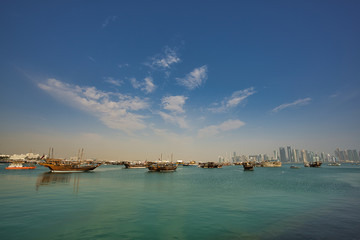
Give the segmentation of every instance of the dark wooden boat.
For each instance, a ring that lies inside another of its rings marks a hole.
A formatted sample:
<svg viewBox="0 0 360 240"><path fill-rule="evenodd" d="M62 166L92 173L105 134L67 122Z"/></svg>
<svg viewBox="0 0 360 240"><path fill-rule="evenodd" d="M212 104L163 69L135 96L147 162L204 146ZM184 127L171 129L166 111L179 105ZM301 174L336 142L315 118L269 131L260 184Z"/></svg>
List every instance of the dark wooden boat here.
<svg viewBox="0 0 360 240"><path fill-rule="evenodd" d="M47 167L53 172L80 172L89 171L93 170L101 165L102 163L95 162L77 161L68 161L61 159L47 159L43 162L38 163L43 166Z"/></svg>
<svg viewBox="0 0 360 240"><path fill-rule="evenodd" d="M148 168L149 165L150 167L151 163L149 162L125 162L124 164L125 168L130 169Z"/></svg>
<svg viewBox="0 0 360 240"><path fill-rule="evenodd" d="M253 171L254 170L254 166L255 166L253 162L245 162L241 165L243 165L244 171Z"/></svg>
<svg viewBox="0 0 360 240"><path fill-rule="evenodd" d="M176 171L177 167L177 165L173 163L164 162L160 162L158 163L154 163L148 166L148 170L154 172L163 172Z"/></svg>
<svg viewBox="0 0 360 240"><path fill-rule="evenodd" d="M208 162L204 163L200 163L199 166L199 167L204 168L222 168L222 164L213 162Z"/></svg>
<svg viewBox="0 0 360 240"><path fill-rule="evenodd" d="M322 162L318 162L317 161L309 163L309 167L320 167L322 164Z"/></svg>

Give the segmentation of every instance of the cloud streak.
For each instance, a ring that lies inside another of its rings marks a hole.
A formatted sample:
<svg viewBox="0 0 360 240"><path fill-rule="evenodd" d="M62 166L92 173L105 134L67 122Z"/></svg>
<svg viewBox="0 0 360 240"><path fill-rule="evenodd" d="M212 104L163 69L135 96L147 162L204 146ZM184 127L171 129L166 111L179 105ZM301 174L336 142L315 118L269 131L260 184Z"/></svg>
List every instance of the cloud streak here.
<svg viewBox="0 0 360 240"><path fill-rule="evenodd" d="M239 120L234 120L230 119L218 125L213 125L203 128L198 131L198 137L201 138L209 137L217 135L223 132L224 132L237 129L245 125L245 123Z"/></svg>
<svg viewBox="0 0 360 240"><path fill-rule="evenodd" d="M216 107L209 108L210 111L214 113L220 113L225 112L230 109L238 106L239 104L244 103L245 100L250 96L256 93L256 92L253 87L248 88L243 90L235 91L231 96L224 99L220 104L218 103L212 104L216 106Z"/></svg>
<svg viewBox="0 0 360 240"><path fill-rule="evenodd" d="M184 96L169 96L167 97L163 97L162 100L162 105L164 109L170 112L171 113L167 113L160 111L159 110L159 115L162 117L165 122L169 122L174 124L180 127L181 128L188 128L187 121L186 123L185 117L186 119L184 107L185 102L188 98Z"/></svg>
<svg viewBox="0 0 360 240"><path fill-rule="evenodd" d="M38 87L58 99L65 102L71 106L75 107L89 113L98 118L107 126L110 128L121 130L130 134L132 131L144 129L146 126L143 120L145 116L133 113L132 111L137 111L146 109L149 105L146 100L117 93L105 92L98 90L94 87L82 87L75 85L68 84L52 78L47 80L45 83L39 83Z"/></svg>
<svg viewBox="0 0 360 240"><path fill-rule="evenodd" d="M207 77L207 67L205 64L204 66L197 68L196 68L191 72L188 74L183 78L177 78L177 80L178 84L187 88L190 90L192 90L199 87L206 81Z"/></svg>
<svg viewBox="0 0 360 240"><path fill-rule="evenodd" d="M152 77L146 77L143 82L140 82L135 79L136 78L131 78L130 81L132 85L135 89L139 89L148 94L153 92L156 88L155 83L154 85Z"/></svg>
<svg viewBox="0 0 360 240"><path fill-rule="evenodd" d="M309 103L311 100L311 98L305 98L303 99L299 99L291 103L288 103L282 104L272 110L272 112L274 112L275 113L287 108L299 106L303 106L309 104Z"/></svg>
<svg viewBox="0 0 360 240"><path fill-rule="evenodd" d="M164 53L155 55L155 56L150 58L150 62L144 64L154 69L170 69L172 65L181 61L181 60L177 55L176 51L166 46L164 49Z"/></svg>

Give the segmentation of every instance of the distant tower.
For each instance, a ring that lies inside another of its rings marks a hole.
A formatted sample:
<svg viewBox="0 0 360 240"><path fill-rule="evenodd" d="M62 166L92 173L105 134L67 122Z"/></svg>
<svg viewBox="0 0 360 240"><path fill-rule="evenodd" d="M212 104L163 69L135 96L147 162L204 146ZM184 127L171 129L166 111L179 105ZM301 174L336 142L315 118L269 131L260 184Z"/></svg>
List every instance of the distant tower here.
<svg viewBox="0 0 360 240"><path fill-rule="evenodd" d="M293 161L292 158L293 160L291 148L290 146L287 146L287 158L288 162L293 162Z"/></svg>
<svg viewBox="0 0 360 240"><path fill-rule="evenodd" d="M278 151L274 150L274 160L279 160Z"/></svg>
<svg viewBox="0 0 360 240"><path fill-rule="evenodd" d="M280 159L281 162L286 162L287 160L286 156L285 149L284 147L280 147L279 149Z"/></svg>

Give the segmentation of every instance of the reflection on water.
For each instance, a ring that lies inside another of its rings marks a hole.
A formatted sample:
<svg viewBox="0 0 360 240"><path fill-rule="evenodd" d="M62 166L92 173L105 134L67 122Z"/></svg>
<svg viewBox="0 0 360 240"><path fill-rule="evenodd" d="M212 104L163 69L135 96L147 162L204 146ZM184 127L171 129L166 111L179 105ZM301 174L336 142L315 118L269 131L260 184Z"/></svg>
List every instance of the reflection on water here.
<svg viewBox="0 0 360 240"><path fill-rule="evenodd" d="M40 186L49 186L58 185L60 184L67 185L71 184L71 178L73 175L73 192L75 193L79 193L80 176L79 174L73 173L61 173L47 172L38 175L36 185L36 190L38 191Z"/></svg>

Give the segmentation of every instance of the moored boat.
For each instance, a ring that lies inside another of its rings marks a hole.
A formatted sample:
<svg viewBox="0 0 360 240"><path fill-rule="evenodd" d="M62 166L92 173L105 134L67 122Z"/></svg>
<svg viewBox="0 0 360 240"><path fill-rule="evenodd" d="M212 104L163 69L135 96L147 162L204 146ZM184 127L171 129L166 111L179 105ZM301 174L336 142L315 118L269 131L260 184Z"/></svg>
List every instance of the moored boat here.
<svg viewBox="0 0 360 240"><path fill-rule="evenodd" d="M301 169L299 168L301 167L292 165L291 167L290 165L290 169Z"/></svg>
<svg viewBox="0 0 360 240"><path fill-rule="evenodd" d="M53 172L82 172L89 171L93 170L101 165L102 163L93 162L79 161L68 161L61 159L55 159L51 158L53 159L47 159L43 162L39 163L41 165L45 167L47 167Z"/></svg>
<svg viewBox="0 0 360 240"><path fill-rule="evenodd" d="M173 163L167 162L156 162L158 163L154 163L148 166L148 170L154 172L167 172L176 171L177 167L177 165Z"/></svg>
<svg viewBox="0 0 360 240"><path fill-rule="evenodd" d="M328 166L341 166L341 164L336 162L332 162L334 163L329 163Z"/></svg>
<svg viewBox="0 0 360 240"><path fill-rule="evenodd" d="M149 162L144 162L138 161L140 162L125 162L124 165L126 169L142 169L146 168L150 165L152 164Z"/></svg>
<svg viewBox="0 0 360 240"><path fill-rule="evenodd" d="M322 162L318 162L317 161L309 163L309 167L320 167L322 164Z"/></svg>
<svg viewBox="0 0 360 240"><path fill-rule="evenodd" d="M263 167L281 167L282 165L283 164L279 161L264 161L260 163L260 166Z"/></svg>
<svg viewBox="0 0 360 240"><path fill-rule="evenodd" d="M30 165L25 165L25 163L21 162L14 162L12 163L7 167L4 169L11 170L23 170L32 169L36 169L36 166Z"/></svg>
<svg viewBox="0 0 360 240"><path fill-rule="evenodd" d="M100 162L92 161L88 161L82 160L83 152L83 148L81 151L81 158L80 155L80 150L79 153L78 160L76 161L72 161L61 159L50 158L46 159L42 162L38 163L44 167L48 167L52 172L82 172L89 171L93 170L103 164ZM53 152L52 155L53 157Z"/></svg>
<svg viewBox="0 0 360 240"><path fill-rule="evenodd" d="M242 166L243 164L244 171L253 171L254 169L255 164L252 162L243 162Z"/></svg>
<svg viewBox="0 0 360 240"><path fill-rule="evenodd" d="M199 167L202 168L222 168L222 164L220 163L211 162L208 162L204 163L199 163Z"/></svg>

